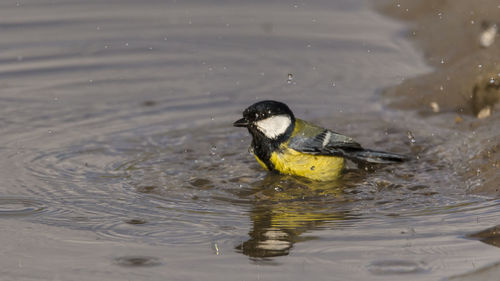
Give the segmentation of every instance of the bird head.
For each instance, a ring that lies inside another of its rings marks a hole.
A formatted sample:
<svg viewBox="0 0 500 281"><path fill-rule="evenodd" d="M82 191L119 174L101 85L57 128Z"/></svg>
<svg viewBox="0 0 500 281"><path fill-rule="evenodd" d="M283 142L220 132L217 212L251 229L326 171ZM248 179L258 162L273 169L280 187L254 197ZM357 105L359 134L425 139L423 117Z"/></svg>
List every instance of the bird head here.
<svg viewBox="0 0 500 281"><path fill-rule="evenodd" d="M295 118L292 112L286 104L277 101L267 100L258 102L245 109L243 113L243 117L232 124L237 127L246 127L254 137L263 136L271 140L276 140L281 139L288 135L293 131L295 120Z"/></svg>

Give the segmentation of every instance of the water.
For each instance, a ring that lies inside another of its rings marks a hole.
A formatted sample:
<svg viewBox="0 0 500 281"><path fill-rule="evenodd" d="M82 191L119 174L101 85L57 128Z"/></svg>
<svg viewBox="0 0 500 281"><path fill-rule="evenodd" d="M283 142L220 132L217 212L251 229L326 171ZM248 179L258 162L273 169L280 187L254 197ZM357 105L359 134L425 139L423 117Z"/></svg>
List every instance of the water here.
<svg viewBox="0 0 500 281"><path fill-rule="evenodd" d="M189 3L152 1L3 1L0 10L0 113L0 178L0 221L4 251L0 253L1 273L6 278L25 280L122 280L128 278L147 280L303 280L361 280L434 280L466 272L499 261L499 249L470 238L466 235L498 224L499 200L466 194L477 183L473 176L463 180L453 171L460 164L456 151L474 149L474 138L437 118L424 119L413 113L386 109L376 92L385 87L429 70L418 51L400 35L405 27L379 15L364 1L260 2L193 1ZM336 183L319 183L297 178L268 175L247 152L250 140L246 131L230 126L247 106L260 99L277 99L287 102L300 117L354 137L364 146L413 155L412 162L368 171L353 170Z"/></svg>

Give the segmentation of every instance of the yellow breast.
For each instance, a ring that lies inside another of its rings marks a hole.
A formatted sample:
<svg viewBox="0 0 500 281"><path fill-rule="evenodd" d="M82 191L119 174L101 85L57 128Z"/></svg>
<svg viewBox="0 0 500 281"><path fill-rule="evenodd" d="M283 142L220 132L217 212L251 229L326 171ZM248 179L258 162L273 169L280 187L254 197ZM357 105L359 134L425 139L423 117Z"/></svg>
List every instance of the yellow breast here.
<svg viewBox="0 0 500 281"><path fill-rule="evenodd" d="M313 155L302 153L290 148L288 148L282 145L280 150L275 151L271 154L270 161L274 164L274 168L278 171L283 174L295 175L317 180L324 181L337 179L341 174L344 164L344 158L340 157L330 156Z"/></svg>

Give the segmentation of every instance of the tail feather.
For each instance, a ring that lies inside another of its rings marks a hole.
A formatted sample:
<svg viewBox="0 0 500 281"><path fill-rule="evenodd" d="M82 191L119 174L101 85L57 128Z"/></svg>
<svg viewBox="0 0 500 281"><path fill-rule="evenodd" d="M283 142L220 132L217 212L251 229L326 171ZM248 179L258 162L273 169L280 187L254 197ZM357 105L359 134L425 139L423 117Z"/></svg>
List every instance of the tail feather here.
<svg viewBox="0 0 500 281"><path fill-rule="evenodd" d="M407 156L399 154L380 151L370 150L361 150L359 151L352 152L348 157L351 161L360 162L358 161L377 164L383 164L400 163L409 159Z"/></svg>

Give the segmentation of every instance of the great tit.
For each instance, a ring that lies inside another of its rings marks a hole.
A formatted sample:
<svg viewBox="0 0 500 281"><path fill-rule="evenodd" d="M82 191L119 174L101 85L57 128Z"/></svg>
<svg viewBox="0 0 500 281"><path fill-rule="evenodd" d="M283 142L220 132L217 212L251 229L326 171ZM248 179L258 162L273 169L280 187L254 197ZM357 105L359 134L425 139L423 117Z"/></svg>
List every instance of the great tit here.
<svg viewBox="0 0 500 281"><path fill-rule="evenodd" d="M402 162L408 158L404 155L365 149L351 138L296 118L287 105L278 101L266 100L255 103L243 111L243 117L232 124L237 127L246 127L252 137L251 150L259 164L267 170L284 174L302 176L310 179L324 181L337 179L341 176L345 163L346 158L358 164L385 164Z"/></svg>

